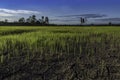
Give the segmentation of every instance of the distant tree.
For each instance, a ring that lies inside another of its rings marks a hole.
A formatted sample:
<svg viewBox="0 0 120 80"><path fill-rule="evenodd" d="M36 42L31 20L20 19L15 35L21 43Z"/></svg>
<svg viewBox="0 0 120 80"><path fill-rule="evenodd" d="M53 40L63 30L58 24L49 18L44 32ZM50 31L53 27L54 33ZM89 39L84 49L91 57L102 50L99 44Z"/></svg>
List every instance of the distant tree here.
<svg viewBox="0 0 120 80"><path fill-rule="evenodd" d="M42 23L42 19L38 19L39 22Z"/></svg>
<svg viewBox="0 0 120 80"><path fill-rule="evenodd" d="M19 23L22 23L20 25L31 25L32 24L37 25L35 24L40 25L50 24L49 23L49 17L46 17L42 16L41 19L37 19L36 16L37 15L31 15L33 16L29 16L26 20L24 17L19 18L18 20L13 22L9 22L10 25L10 23L14 25L19 25ZM4 21L0 21L0 24L7 24L8 22L8 20L6 18ZM29 24L24 24L27 23Z"/></svg>
<svg viewBox="0 0 120 80"><path fill-rule="evenodd" d="M37 19L36 20L36 15L32 15L31 18L31 22L32 24L36 23Z"/></svg>
<svg viewBox="0 0 120 80"><path fill-rule="evenodd" d="M31 15L33 16L28 16L30 17L26 19L27 24L28 23L35 24L37 20L35 15Z"/></svg>
<svg viewBox="0 0 120 80"><path fill-rule="evenodd" d="M21 23L25 23L25 18L23 17L19 19L18 22Z"/></svg>
<svg viewBox="0 0 120 80"><path fill-rule="evenodd" d="M80 22L81 20L81 24L83 24L83 18L81 16Z"/></svg>
<svg viewBox="0 0 120 80"><path fill-rule="evenodd" d="M85 20L84 17L82 23L85 23Z"/></svg>
<svg viewBox="0 0 120 80"><path fill-rule="evenodd" d="M84 21L85 24L87 22L87 18L84 18L85 23Z"/></svg>
<svg viewBox="0 0 120 80"><path fill-rule="evenodd" d="M41 24L41 19L38 19L36 22L36 24Z"/></svg>
<svg viewBox="0 0 120 80"><path fill-rule="evenodd" d="M81 24L83 24L88 20L86 18L82 18L82 16L80 20Z"/></svg>
<svg viewBox="0 0 120 80"><path fill-rule="evenodd" d="M43 15L41 21L42 19L42 24L44 24L45 20L44 21L44 16Z"/></svg>
<svg viewBox="0 0 120 80"><path fill-rule="evenodd" d="M5 23L8 23L8 19L5 19Z"/></svg>
<svg viewBox="0 0 120 80"><path fill-rule="evenodd" d="M110 23L109 21L109 25L112 25L111 21Z"/></svg>
<svg viewBox="0 0 120 80"><path fill-rule="evenodd" d="M49 24L49 18L47 17L45 17L45 24Z"/></svg>
<svg viewBox="0 0 120 80"><path fill-rule="evenodd" d="M91 26L94 26L94 23L91 23Z"/></svg>
<svg viewBox="0 0 120 80"><path fill-rule="evenodd" d="M26 19L27 24L28 23L31 23L31 15L30 17Z"/></svg>

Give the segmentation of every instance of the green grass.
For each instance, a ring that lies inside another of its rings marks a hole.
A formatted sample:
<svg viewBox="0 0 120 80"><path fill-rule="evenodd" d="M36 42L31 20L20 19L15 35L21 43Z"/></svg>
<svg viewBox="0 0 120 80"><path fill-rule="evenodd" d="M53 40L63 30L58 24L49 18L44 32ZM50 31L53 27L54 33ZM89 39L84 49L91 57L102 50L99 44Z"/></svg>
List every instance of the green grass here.
<svg viewBox="0 0 120 80"><path fill-rule="evenodd" d="M1 79L15 79L19 80L20 77L24 78L26 77L22 75L24 74L29 75L27 71L25 73L23 68L20 67L25 67L25 70L33 68L36 68L31 70L31 74L36 74L37 72L41 72L40 74L44 75L44 78L41 76L38 78L53 80L55 77L49 77L53 75L59 76L58 75L53 73L54 69L56 73L58 71L60 75L65 74L62 78L69 80L77 79L84 78L83 80L105 80L103 79L113 80L114 77L111 75L112 73L111 67L118 65L119 65L120 53L120 27L33 27L29 27L25 26L27 27L0 27L0 68L5 70L0 73L1 75ZM55 68L56 65L57 67L55 69L51 68L52 71L51 74L48 67L52 66L53 63ZM50 73L46 76L43 68L44 66L47 71L48 68L48 72L45 73ZM23 71L20 75L19 70L19 69L23 70ZM120 70L117 70L119 71L113 74L117 75L115 74L120 74L119 72ZM9 66L8 70L5 68ZM42 68L41 69L38 67L42 66ZM59 71L59 70L63 70L63 72ZM30 77L35 77L33 76L27 76ZM35 65L31 63L35 63L36 65ZM20 76L18 77L14 78L16 77L14 76ZM34 62L34 60L38 61ZM61 76L60 79L62 79ZM18 74L13 74L16 73ZM37 67L37 71L36 70ZM42 72L43 69L43 73Z"/></svg>

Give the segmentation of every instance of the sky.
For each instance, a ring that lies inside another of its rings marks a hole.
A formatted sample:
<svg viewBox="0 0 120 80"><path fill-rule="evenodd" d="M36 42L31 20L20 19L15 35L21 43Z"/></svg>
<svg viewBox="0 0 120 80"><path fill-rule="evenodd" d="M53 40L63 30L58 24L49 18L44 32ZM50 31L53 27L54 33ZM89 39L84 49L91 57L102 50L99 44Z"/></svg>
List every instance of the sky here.
<svg viewBox="0 0 120 80"><path fill-rule="evenodd" d="M8 19L10 21L14 21L21 17L25 17L25 18L29 17L29 16L34 14L35 15L39 18L41 18L41 16L48 16L50 19L52 24L53 23L66 23L79 24L79 17L83 16L84 17L89 16L88 21L88 23L91 23L96 21L100 22L104 21L104 23L107 19L108 23L110 21L120 21L120 9L119 11L120 5L120 0L1 0L0 3L0 20ZM96 17L92 17L95 15L97 15ZM102 15L107 15L105 16L100 16Z"/></svg>

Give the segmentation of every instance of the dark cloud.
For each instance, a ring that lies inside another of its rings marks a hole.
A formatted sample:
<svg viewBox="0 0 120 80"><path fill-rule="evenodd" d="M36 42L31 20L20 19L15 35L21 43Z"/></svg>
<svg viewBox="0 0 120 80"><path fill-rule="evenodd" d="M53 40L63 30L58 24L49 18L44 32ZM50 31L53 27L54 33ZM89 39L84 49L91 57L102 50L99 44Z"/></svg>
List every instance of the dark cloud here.
<svg viewBox="0 0 120 80"><path fill-rule="evenodd" d="M55 21L66 22L76 21L80 21L79 20L71 19L52 19L49 21Z"/></svg>
<svg viewBox="0 0 120 80"><path fill-rule="evenodd" d="M104 22L108 21L112 21L116 22L120 21L120 18L106 18L102 19L94 19L97 21L104 21Z"/></svg>
<svg viewBox="0 0 120 80"><path fill-rule="evenodd" d="M50 21L55 22L80 22L80 18L82 17L86 18L86 21L89 22L89 19L96 19L97 18L98 19L106 17L106 15L100 14L81 14L79 15L69 15L61 16L57 16L57 17L50 20Z"/></svg>
<svg viewBox="0 0 120 80"><path fill-rule="evenodd" d="M85 14L81 15L82 17L89 18L99 18L106 17L106 15L100 14Z"/></svg>
<svg viewBox="0 0 120 80"><path fill-rule="evenodd" d="M102 18L107 16L108 15L100 14L82 14L78 15L71 15L59 16L57 17L74 17L78 18L82 17L89 18Z"/></svg>

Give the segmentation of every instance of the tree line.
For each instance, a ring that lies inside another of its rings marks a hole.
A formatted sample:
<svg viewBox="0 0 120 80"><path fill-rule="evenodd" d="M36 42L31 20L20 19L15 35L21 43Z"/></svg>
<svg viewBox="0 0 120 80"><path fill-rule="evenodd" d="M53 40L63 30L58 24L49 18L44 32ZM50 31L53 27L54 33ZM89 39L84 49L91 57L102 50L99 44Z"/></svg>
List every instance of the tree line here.
<svg viewBox="0 0 120 80"><path fill-rule="evenodd" d="M80 24L50 24L49 21L49 17L44 16L40 16L42 17L38 19L36 16L37 15L34 15L30 16L27 18L22 17L18 19L18 20L13 22L9 22L8 19L3 20L5 21L0 21L0 26L120 26L120 23L116 24L114 24L110 22L107 24L96 24L90 23L92 24L86 24L87 20L87 18L80 17Z"/></svg>
<svg viewBox="0 0 120 80"><path fill-rule="evenodd" d="M24 25L22 26L27 25L39 25L37 26L42 25L49 25L49 17L42 16L41 19L37 19L36 15L31 15L33 16L29 16L27 19L23 17L19 18L18 21L10 22L9 23L7 19L3 20L5 21L0 21L0 25L22 25L20 26Z"/></svg>

